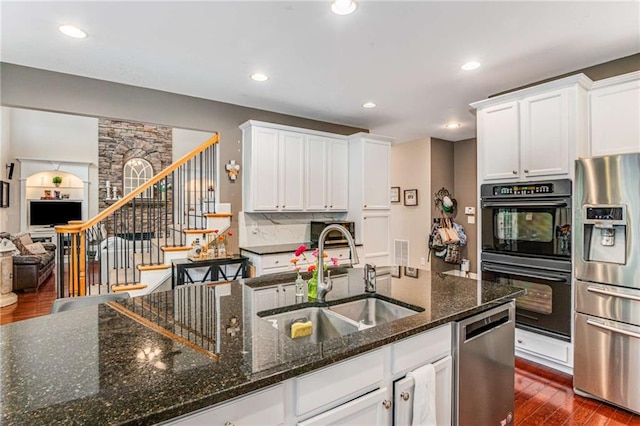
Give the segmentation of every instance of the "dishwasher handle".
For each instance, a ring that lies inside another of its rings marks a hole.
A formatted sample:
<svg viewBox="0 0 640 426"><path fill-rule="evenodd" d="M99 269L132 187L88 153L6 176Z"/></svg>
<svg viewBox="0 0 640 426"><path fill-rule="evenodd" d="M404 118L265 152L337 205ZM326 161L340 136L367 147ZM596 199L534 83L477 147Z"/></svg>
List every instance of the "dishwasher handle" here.
<svg viewBox="0 0 640 426"><path fill-rule="evenodd" d="M491 331L513 320L514 314L514 304L512 302L499 308L488 311L466 320L461 323L462 331L460 335L463 344L464 343L478 336Z"/></svg>

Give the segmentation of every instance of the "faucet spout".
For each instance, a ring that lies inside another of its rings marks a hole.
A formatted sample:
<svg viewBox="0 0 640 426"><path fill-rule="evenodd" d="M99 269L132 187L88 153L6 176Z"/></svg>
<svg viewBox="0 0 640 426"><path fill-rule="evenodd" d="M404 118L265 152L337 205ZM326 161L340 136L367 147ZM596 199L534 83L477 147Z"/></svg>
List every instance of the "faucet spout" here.
<svg viewBox="0 0 640 426"><path fill-rule="evenodd" d="M337 231L342 233L345 237L349 246L351 254L351 266L355 263L360 263L354 241L350 233L342 226L336 224L332 224L325 227L319 236L318 241L318 255L319 263L317 289L317 302L324 302L327 293L332 289L332 285L330 279L325 283L325 275L323 265L323 260L325 239L328 233L332 231Z"/></svg>

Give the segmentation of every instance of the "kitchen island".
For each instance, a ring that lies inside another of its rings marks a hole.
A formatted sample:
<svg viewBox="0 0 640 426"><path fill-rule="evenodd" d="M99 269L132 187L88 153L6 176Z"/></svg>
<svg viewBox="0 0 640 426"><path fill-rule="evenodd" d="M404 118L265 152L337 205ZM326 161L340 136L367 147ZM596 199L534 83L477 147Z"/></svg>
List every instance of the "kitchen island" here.
<svg viewBox="0 0 640 426"><path fill-rule="evenodd" d="M292 340L246 309L251 292L263 287L293 281L294 274L282 274L213 285L195 284L174 290L14 323L0 327L1 424L152 424L168 420L266 388L405 339L503 304L524 293L521 289L494 283L473 280L420 270L419 278L391 278L390 284L379 289L380 294L424 310L399 320L317 343ZM343 269L350 298L362 297L362 269ZM256 361L258 350L265 357L265 349L277 351L277 356L266 356L267 362Z"/></svg>

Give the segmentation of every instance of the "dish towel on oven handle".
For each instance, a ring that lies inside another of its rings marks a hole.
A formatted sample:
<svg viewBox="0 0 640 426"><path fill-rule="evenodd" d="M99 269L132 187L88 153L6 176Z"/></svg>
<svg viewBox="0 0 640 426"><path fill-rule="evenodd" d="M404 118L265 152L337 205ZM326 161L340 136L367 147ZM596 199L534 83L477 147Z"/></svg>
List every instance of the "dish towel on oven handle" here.
<svg viewBox="0 0 640 426"><path fill-rule="evenodd" d="M434 365L428 364L408 373L406 377L412 377L414 381L413 420L411 426L436 426L436 375Z"/></svg>

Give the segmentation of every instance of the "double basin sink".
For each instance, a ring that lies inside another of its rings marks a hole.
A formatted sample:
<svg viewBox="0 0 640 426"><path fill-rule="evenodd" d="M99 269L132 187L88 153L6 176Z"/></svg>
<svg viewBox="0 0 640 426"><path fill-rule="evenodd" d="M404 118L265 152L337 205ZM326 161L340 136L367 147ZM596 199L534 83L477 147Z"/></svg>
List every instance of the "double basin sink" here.
<svg viewBox="0 0 640 426"><path fill-rule="evenodd" d="M312 343L317 343L333 338L342 336L413 315L424 310L415 306L407 305L393 299L380 297L373 294L364 298L342 302L335 302L328 306L315 306L298 308L290 307L284 312L267 315L258 314L262 319L267 321L284 334L291 337L291 325L296 322L303 322L310 321L312 325L312 331L310 335L303 337L298 337L294 339Z"/></svg>

